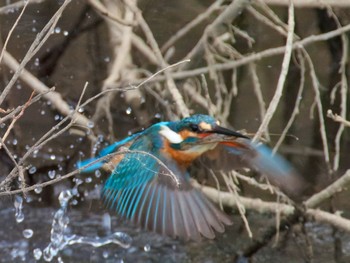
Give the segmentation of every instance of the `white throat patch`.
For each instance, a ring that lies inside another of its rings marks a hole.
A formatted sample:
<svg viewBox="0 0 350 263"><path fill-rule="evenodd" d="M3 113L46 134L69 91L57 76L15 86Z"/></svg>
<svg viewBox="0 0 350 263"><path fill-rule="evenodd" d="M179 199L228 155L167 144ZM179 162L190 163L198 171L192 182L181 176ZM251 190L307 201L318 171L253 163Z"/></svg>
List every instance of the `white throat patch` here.
<svg viewBox="0 0 350 263"><path fill-rule="evenodd" d="M160 134L163 136L171 143L177 144L182 142L183 140L182 136L170 129L169 127L162 125L160 130L159 133Z"/></svg>

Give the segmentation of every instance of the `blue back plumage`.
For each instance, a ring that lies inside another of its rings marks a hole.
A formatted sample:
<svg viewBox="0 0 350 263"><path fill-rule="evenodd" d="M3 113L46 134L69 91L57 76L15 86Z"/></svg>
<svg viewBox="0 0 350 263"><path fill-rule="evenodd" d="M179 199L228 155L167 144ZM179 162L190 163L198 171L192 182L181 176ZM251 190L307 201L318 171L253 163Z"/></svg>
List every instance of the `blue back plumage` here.
<svg viewBox="0 0 350 263"><path fill-rule="evenodd" d="M130 142L140 135L140 133L137 133L122 140L114 143L108 146L101 150L97 156L93 158L86 159L82 161L77 162L77 165L76 163L78 169L83 169L82 173L83 172L88 173L88 172L92 172L96 170L101 168L106 162L108 160L101 160L99 161L97 160L115 151L120 147Z"/></svg>

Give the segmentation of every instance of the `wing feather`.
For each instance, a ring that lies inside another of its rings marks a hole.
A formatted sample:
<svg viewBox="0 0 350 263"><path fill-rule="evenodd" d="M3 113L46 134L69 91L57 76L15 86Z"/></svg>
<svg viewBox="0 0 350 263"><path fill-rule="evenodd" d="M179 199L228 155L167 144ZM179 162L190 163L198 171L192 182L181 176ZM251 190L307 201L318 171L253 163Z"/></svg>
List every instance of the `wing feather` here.
<svg viewBox="0 0 350 263"><path fill-rule="evenodd" d="M227 216L212 204L196 189L191 186L188 173L177 165L174 161L163 158L149 137L142 136L137 138L129 148L132 153L126 153L106 182L102 194L105 202L107 206L121 216L140 226L145 229L188 240L189 239L197 240L201 239L201 235L210 238L216 237L212 229L223 231L225 225L232 224ZM168 169L159 164L158 160L147 154L138 153L131 150L144 151L148 153L152 153L166 165ZM173 179L175 174L176 180ZM209 211L202 211L206 209Z"/></svg>

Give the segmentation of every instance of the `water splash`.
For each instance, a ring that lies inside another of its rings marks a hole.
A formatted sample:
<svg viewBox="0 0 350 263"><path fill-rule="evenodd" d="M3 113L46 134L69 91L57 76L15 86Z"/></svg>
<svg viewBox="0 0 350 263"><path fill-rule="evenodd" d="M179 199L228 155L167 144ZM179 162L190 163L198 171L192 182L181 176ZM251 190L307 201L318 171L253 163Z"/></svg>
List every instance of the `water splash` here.
<svg viewBox="0 0 350 263"><path fill-rule="evenodd" d="M14 202L15 212L15 218L17 223L21 223L24 219L24 215L22 210L23 208L23 199L20 195L16 195L15 198Z"/></svg>
<svg viewBox="0 0 350 263"><path fill-rule="evenodd" d="M33 253L37 261L43 255L44 260L49 262L58 255L58 253L66 247L75 244L85 244L90 245L94 247L99 247L104 246L111 243L116 244L124 248L129 248L131 244L132 240L130 236L125 233L121 232L115 232L104 237L87 237L69 233L68 226L69 222L69 218L67 214L67 210L68 204L72 202L71 200L74 196L79 197L78 186L84 182L79 179L75 180L76 185L70 190L65 190L60 193L59 197L60 209L55 213L52 224L50 243L42 252L39 248L34 249ZM103 221L106 220L104 216Z"/></svg>
<svg viewBox="0 0 350 263"><path fill-rule="evenodd" d="M26 256L28 249L28 243L26 240L22 240L18 242L16 242L16 246L15 248L11 250L11 257L13 261L14 262L18 262L17 258L18 259L23 262L25 262L26 258Z"/></svg>

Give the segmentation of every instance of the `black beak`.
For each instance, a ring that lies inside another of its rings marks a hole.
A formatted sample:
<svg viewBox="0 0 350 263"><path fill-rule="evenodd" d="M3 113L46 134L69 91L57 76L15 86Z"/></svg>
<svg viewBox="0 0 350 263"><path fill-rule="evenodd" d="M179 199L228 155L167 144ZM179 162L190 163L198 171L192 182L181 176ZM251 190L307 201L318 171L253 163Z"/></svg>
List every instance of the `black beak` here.
<svg viewBox="0 0 350 263"><path fill-rule="evenodd" d="M231 130L228 129L220 126L219 125L215 125L211 131L207 131L205 132L211 133L215 133L224 135L233 136L239 138L244 138L248 139L250 138L238 132Z"/></svg>

